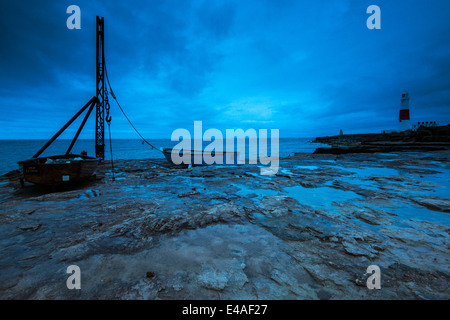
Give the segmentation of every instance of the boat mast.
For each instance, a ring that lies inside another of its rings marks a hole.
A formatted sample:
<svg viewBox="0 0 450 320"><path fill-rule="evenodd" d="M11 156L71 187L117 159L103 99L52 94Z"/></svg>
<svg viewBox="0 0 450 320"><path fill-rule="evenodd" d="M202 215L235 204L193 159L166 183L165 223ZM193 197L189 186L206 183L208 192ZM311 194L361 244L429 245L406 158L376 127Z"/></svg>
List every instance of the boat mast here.
<svg viewBox="0 0 450 320"><path fill-rule="evenodd" d="M104 18L97 16L96 23L96 96L98 100L96 107L96 117L95 140L95 149L96 157L104 161L104 150L105 146L104 135L104 109L105 87L105 67L104 44Z"/></svg>

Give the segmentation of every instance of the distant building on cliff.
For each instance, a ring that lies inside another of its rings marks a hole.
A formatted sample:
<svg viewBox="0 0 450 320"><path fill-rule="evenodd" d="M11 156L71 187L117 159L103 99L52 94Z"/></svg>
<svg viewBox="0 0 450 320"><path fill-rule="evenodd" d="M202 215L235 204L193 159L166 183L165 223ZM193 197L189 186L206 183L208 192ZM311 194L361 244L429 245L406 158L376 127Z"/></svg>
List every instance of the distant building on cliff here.
<svg viewBox="0 0 450 320"><path fill-rule="evenodd" d="M434 121L427 121L425 122L418 122L412 126L412 130L416 130L420 127L422 126L427 127L437 127L440 125Z"/></svg>

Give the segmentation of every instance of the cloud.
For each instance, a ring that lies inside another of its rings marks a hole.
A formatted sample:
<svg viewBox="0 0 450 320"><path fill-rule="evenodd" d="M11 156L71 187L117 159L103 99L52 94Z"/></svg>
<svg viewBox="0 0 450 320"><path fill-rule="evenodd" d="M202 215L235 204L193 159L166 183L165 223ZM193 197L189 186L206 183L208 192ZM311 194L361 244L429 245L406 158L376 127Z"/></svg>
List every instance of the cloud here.
<svg viewBox="0 0 450 320"><path fill-rule="evenodd" d="M67 30L66 25L66 7L74 3L65 0L54 2L21 1L4 3L0 12L0 63L0 138L10 137L27 138L30 132L39 132L36 137L47 138L95 94L95 15L104 16L108 73L116 95L130 118L146 137L168 138L175 128L190 128L195 120L202 120L205 127L279 128L281 136L305 136L335 134L340 127L346 132L375 132L396 127L400 93L409 90L411 97L411 116L418 121L450 122L449 106L450 102L450 34L445 31L450 9L448 1L435 1L431 7L425 0L397 1L378 0L382 16L382 30L366 29L366 9L372 2L356 0L302 2L298 1L200 1L77 1L82 17L82 30ZM116 137L135 137L126 120L112 102L113 127ZM86 127L87 137L92 137L91 129Z"/></svg>

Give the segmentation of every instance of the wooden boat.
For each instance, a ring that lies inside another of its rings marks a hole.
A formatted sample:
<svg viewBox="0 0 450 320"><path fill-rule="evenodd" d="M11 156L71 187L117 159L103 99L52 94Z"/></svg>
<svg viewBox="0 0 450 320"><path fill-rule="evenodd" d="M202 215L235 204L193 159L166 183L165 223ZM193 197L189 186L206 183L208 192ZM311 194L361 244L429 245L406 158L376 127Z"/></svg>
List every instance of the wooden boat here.
<svg viewBox="0 0 450 320"><path fill-rule="evenodd" d="M99 163L99 159L85 155L75 154L70 154L66 155L60 155L44 157L34 158L27 160L18 162L20 170L22 175L22 179L35 184L50 186L55 186L65 184L69 184L87 179L93 175Z"/></svg>
<svg viewBox="0 0 450 320"><path fill-rule="evenodd" d="M212 151L212 156L219 157L219 156L223 157L223 164L238 164L238 152L217 152L217 156L215 152L216 151ZM204 166L209 164L205 163L202 151L196 150L190 150L191 160L191 165L200 165ZM178 152L182 157L183 153L183 150L181 150L170 148L163 148L162 151L165 157L168 162L174 165L190 165L188 164L177 164L172 161L171 155L173 151ZM194 161L197 160L197 164L196 161Z"/></svg>

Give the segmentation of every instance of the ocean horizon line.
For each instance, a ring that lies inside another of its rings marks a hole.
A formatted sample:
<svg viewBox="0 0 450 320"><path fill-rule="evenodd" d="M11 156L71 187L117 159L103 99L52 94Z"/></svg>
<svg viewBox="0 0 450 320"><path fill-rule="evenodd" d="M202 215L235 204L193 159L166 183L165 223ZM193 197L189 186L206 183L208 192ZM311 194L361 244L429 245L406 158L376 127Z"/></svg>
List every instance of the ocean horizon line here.
<svg viewBox="0 0 450 320"><path fill-rule="evenodd" d="M30 141L49 140L50 138L19 138L15 139L0 139L0 141ZM312 136L308 137L279 137L279 139L314 139L317 137L315 136ZM114 138L111 140L144 140L141 138ZM144 138L147 140L165 140L172 141L170 138ZM78 138L77 141L82 140L86 141L91 140L95 140L95 138ZM59 138L61 139L56 139L55 141L57 140L62 141L60 140L70 141L73 139L71 138ZM179 140L173 140L173 142L174 142ZM193 140L197 140L197 139L191 139ZM199 139L198 140L202 140L203 139ZM109 139L104 139L107 140Z"/></svg>

